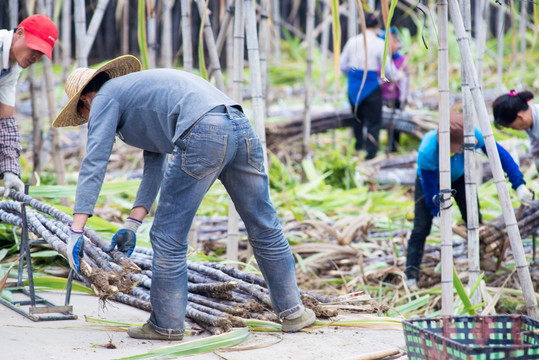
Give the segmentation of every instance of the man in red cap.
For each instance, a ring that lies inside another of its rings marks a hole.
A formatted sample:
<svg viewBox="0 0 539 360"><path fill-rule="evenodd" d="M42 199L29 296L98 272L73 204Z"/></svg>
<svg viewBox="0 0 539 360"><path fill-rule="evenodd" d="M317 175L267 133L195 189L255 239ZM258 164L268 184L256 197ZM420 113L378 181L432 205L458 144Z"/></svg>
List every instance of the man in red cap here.
<svg viewBox="0 0 539 360"><path fill-rule="evenodd" d="M54 45L58 36L58 31L53 21L44 15L33 15L23 20L15 30L0 29L0 178L4 178L4 198L8 195L12 189L20 192L24 191L24 185L20 178L21 168L19 162L19 157L21 149L18 126L14 118L14 111L16 87L20 72L40 59L44 54L51 58Z"/></svg>

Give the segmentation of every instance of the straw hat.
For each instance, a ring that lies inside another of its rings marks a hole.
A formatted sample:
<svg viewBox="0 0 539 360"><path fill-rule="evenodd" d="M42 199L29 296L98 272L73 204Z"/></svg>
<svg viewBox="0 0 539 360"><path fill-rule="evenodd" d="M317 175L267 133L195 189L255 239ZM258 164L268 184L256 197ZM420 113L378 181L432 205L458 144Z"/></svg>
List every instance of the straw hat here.
<svg viewBox="0 0 539 360"><path fill-rule="evenodd" d="M78 126L84 124L89 120L83 118L77 111L77 107L80 97L82 91L93 78L98 74L105 71L111 78L116 78L134 72L141 71L141 63L136 57L129 55L125 55L114 59L106 63L97 69L83 68L78 68L71 73L66 81L65 88L65 93L69 96L70 100L58 116L53 123L53 127L57 127Z"/></svg>

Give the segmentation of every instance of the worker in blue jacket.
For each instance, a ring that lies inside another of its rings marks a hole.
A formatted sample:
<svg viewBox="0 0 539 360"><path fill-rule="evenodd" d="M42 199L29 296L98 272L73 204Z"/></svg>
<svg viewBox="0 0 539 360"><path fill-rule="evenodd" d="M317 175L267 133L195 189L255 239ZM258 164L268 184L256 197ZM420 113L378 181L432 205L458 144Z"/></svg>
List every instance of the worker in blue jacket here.
<svg viewBox="0 0 539 360"><path fill-rule="evenodd" d="M432 222L439 224L439 206L436 202L436 197L439 193L439 153L438 130L434 129L425 134L418 149L417 166L417 175L415 183L415 193L414 226L408 243L406 267L407 284L411 287L416 287L419 276L419 270L422 259L426 238L430 233ZM455 190L454 197L464 221L467 221L465 185L464 174L465 170L464 157L462 146L464 144L463 123L462 115L456 112L451 112L450 119L450 150L451 188ZM502 167L518 196L519 201L526 206L532 201L533 196L531 192L525 185L524 177L519 168L511 156L500 144L496 143ZM480 149L488 156L483 137L479 128L475 127L476 149ZM481 214L478 215L481 223Z"/></svg>

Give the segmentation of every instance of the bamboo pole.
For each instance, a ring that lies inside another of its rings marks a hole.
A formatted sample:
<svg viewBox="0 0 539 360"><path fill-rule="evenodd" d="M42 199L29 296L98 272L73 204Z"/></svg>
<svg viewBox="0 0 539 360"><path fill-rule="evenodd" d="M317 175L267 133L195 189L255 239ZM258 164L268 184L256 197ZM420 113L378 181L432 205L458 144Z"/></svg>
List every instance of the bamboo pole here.
<svg viewBox="0 0 539 360"><path fill-rule="evenodd" d="M486 19L488 19L487 14L490 8L488 0L475 0L475 14L476 48L476 69L478 76L478 82L481 87L483 80L483 61L485 54L485 45L488 26Z"/></svg>
<svg viewBox="0 0 539 360"><path fill-rule="evenodd" d="M255 131L259 138L264 152L264 166L267 173L268 166L265 129L264 124L265 103L262 88L262 81L258 40L255 7L254 0L244 0L244 6L245 16L247 53L251 80L253 115L254 125Z"/></svg>
<svg viewBox="0 0 539 360"><path fill-rule="evenodd" d="M167 68L171 68L173 66L172 35L172 11L174 0L164 0L164 4L162 14L161 48L160 59L163 67Z"/></svg>
<svg viewBox="0 0 539 360"><path fill-rule="evenodd" d="M211 24L210 18L207 14L206 2L203 0L195 0L196 5L197 4L199 13L201 18L203 22L203 30L205 41L206 49L207 47L211 67L212 71L207 75L209 80L213 74L214 78L215 76L216 86L219 90L225 92L223 79L219 57ZM203 46L205 44L200 44L199 46Z"/></svg>
<svg viewBox="0 0 539 360"><path fill-rule="evenodd" d="M505 223L517 269L521 286L526 304L528 315L536 319L539 319L539 311L523 247L518 226L509 196L505 178L500 162L499 156L489 120L487 109L477 81L470 45L465 39L465 32L458 5L455 0L449 0L449 5L451 17L457 35L458 43L461 54L466 71L470 74L470 88L481 128L489 156L489 160L501 205Z"/></svg>
<svg viewBox="0 0 539 360"><path fill-rule="evenodd" d="M280 44L281 34L281 25L280 4L280 0L272 0L272 12L273 32L274 41L273 42L274 45L273 50L273 60L276 64L280 64L281 58Z"/></svg>
<svg viewBox="0 0 539 360"><path fill-rule="evenodd" d="M243 99L242 95L243 85L243 72L244 50L244 5L243 1L238 1L235 6L234 21L234 30L233 35L234 39L233 48L233 64L232 97L236 102L241 103ZM228 232L226 256L228 260L238 261L239 229L239 216L231 199L229 200L228 223Z"/></svg>
<svg viewBox="0 0 539 360"><path fill-rule="evenodd" d="M148 48L149 68L155 68L156 64L156 51L157 47L156 42L157 42L156 37L157 30L156 29L157 25L156 16L155 6L154 5L153 0L146 0L147 16L146 20L147 26L147 42Z"/></svg>
<svg viewBox="0 0 539 360"><path fill-rule="evenodd" d="M321 46L320 44L321 50L320 77L320 89L325 92L326 84L326 72L329 49L330 26L329 22L322 27ZM330 16L330 6L327 4L323 4L323 18L324 20ZM356 9L354 4L354 19L356 18L355 13ZM355 0L350 1L355 4ZM349 16L349 21L351 21L350 18ZM357 30L357 25L355 27Z"/></svg>
<svg viewBox="0 0 539 360"><path fill-rule="evenodd" d="M27 71L30 87L30 92L32 107L33 141L32 139L33 155L33 172L30 180L30 184L33 185L37 183L42 169L42 154L41 154L43 146L43 132L41 122L40 109L41 111L40 101L37 88L36 79L35 68L31 65Z"/></svg>
<svg viewBox="0 0 539 360"><path fill-rule="evenodd" d="M441 277L442 299L442 313L445 317L453 315L453 268L452 245L451 212L451 207L447 205L452 203L451 195L443 191L451 190L450 147L450 107L449 98L450 92L449 88L448 43L448 11L447 0L438 0L437 4L438 26L438 76L439 98L439 107L440 119L438 132L439 142L439 165L440 187L441 253L442 272Z"/></svg>
<svg viewBox="0 0 539 360"><path fill-rule="evenodd" d="M307 0L306 29L307 48L306 61L305 88L304 111L303 130L302 157L304 158L309 156L309 148L311 128L311 108L312 86L312 57L314 40L312 34L314 27L315 5L315 0Z"/></svg>
<svg viewBox="0 0 539 360"><path fill-rule="evenodd" d="M71 44L72 40L71 35L71 23L72 1L63 1L62 6L61 37L62 64L62 80L64 83L67 78L69 71L71 67L71 58L72 48Z"/></svg>
<svg viewBox="0 0 539 360"><path fill-rule="evenodd" d="M521 12L520 20L519 25L520 49L520 54L521 58L520 65L520 83L525 85L525 78L526 66L525 62L526 58L526 37L527 15L527 11L526 7L528 2L520 2Z"/></svg>
<svg viewBox="0 0 539 360"><path fill-rule="evenodd" d="M465 183L466 199L467 217L466 221L467 227L468 251L468 262L469 272L468 287L470 290L479 278L480 272L479 237L478 199L475 162L475 136L473 116L473 102L470 91L469 82L469 75L465 70L464 66L461 62L463 109L464 133ZM466 41L470 41L471 37L471 14L470 1L467 0L460 3L461 5L466 34ZM481 303L481 292L475 291L471 297L472 305L476 306Z"/></svg>
<svg viewBox="0 0 539 360"><path fill-rule="evenodd" d="M348 14L347 33L347 38L349 39L353 37L358 34L357 17L357 11L356 0L348 0L348 11L347 16ZM326 6L329 7L329 5Z"/></svg>
<svg viewBox="0 0 539 360"><path fill-rule="evenodd" d="M220 55L224 46L227 37L232 34L228 31L234 15L234 4L235 0L231 0L227 5L223 19L219 28L219 32L217 37L216 44L217 50L219 55Z"/></svg>
<svg viewBox="0 0 539 360"><path fill-rule="evenodd" d="M226 38L226 70L227 74L234 74L235 72L235 52L234 48L235 44L235 38L236 24L234 23L233 31L228 31L228 26L230 26L225 23L227 19L225 15L223 26L226 27L226 32L223 33ZM232 13L234 17L234 22L236 18L235 0L226 0L227 6L227 13ZM229 81L227 85L227 92L233 94L235 90L234 80L233 79L234 75L232 77L232 81Z"/></svg>
<svg viewBox="0 0 539 360"><path fill-rule="evenodd" d="M87 59L96 36L103 19L103 17L109 2L109 0L99 0L95 10L93 14L89 25L86 31L85 16L84 14L84 23L78 25L85 29L83 43L78 45L82 46L80 57L86 58L86 63L87 65ZM78 64L82 67L86 67L86 65ZM85 11L84 7L81 11ZM81 2L84 3L84 1Z"/></svg>
<svg viewBox="0 0 539 360"><path fill-rule="evenodd" d="M191 17L190 0L181 0L181 26L182 34L183 56L183 67L185 71L192 72L193 70L193 56L191 34Z"/></svg>
<svg viewBox="0 0 539 360"><path fill-rule="evenodd" d="M496 70L497 78L497 88L498 92L501 92L503 88L503 64L504 58L503 54L504 48L504 25L505 11L501 2L497 10L496 34L497 36L497 59L496 57L497 65L497 72Z"/></svg>
<svg viewBox="0 0 539 360"><path fill-rule="evenodd" d="M267 115L268 111L268 105L267 98L269 86L268 76L269 78L268 69L268 57L270 50L270 37L268 20L269 14L269 0L260 0L260 10L259 33L258 32L259 38L258 43L261 45L259 50L260 56L260 61L262 89L262 95L265 106L264 109L264 115Z"/></svg>
<svg viewBox="0 0 539 360"><path fill-rule="evenodd" d="M116 17L116 21L120 30L120 48L122 54L129 54L129 8L127 0L117 0Z"/></svg>

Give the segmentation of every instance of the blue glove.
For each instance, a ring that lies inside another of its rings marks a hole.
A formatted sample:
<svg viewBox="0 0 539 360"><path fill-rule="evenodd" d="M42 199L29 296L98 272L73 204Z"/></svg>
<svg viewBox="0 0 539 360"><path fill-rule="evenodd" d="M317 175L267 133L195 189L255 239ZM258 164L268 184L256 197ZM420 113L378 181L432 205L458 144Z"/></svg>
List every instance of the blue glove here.
<svg viewBox="0 0 539 360"><path fill-rule="evenodd" d="M84 255L84 242L83 231L77 232L71 229L70 230L70 238L67 244L67 255L69 263L71 268L75 270L79 273L81 272L80 266L81 260Z"/></svg>
<svg viewBox="0 0 539 360"><path fill-rule="evenodd" d="M122 228L116 232L112 239L110 246L107 248L106 252L111 252L117 246L119 251L123 252L129 257L132 253L136 245L136 232L141 224L142 222L134 218L128 217L124 224Z"/></svg>

